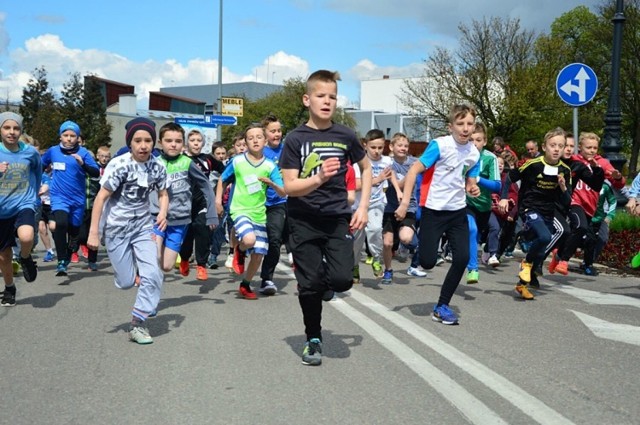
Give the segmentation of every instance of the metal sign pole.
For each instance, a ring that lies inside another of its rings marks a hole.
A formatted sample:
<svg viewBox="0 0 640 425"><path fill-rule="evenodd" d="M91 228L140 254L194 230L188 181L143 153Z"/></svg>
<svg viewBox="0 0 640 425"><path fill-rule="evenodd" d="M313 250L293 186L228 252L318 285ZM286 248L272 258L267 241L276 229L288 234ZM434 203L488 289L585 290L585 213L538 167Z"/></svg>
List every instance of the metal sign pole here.
<svg viewBox="0 0 640 425"><path fill-rule="evenodd" d="M577 154L579 149L578 148L578 142L579 138L578 129L578 107L574 107L573 110L573 132L575 143L574 149L574 153Z"/></svg>

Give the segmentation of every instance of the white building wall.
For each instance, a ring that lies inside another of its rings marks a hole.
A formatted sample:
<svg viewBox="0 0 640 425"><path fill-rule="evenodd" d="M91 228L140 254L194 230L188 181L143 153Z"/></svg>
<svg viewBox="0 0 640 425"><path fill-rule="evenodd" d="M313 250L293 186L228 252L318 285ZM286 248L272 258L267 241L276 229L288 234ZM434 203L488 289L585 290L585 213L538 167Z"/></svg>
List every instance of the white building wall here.
<svg viewBox="0 0 640 425"><path fill-rule="evenodd" d="M404 87L406 78L381 78L383 79L367 80L361 81L361 91L360 109L378 111L388 113L408 113L408 109L399 100L402 95L402 90ZM410 80L415 80L418 78L407 78Z"/></svg>

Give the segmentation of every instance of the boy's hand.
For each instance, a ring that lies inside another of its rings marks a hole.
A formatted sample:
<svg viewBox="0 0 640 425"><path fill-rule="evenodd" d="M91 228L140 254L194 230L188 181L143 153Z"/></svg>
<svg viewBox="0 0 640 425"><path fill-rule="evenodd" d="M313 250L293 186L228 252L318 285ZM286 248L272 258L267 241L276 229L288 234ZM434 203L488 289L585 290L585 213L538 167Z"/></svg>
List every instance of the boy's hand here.
<svg viewBox="0 0 640 425"><path fill-rule="evenodd" d="M77 162L81 167L84 163L84 162L81 156L76 153L72 154L71 155Z"/></svg>
<svg viewBox="0 0 640 425"><path fill-rule="evenodd" d="M7 171L9 164L8 162L1 162L0 165L0 173L5 173Z"/></svg>
<svg viewBox="0 0 640 425"><path fill-rule="evenodd" d="M376 177L377 183L373 184L377 184L381 183L384 181L390 179L392 175L392 171L391 167L387 167Z"/></svg>
<svg viewBox="0 0 640 425"><path fill-rule="evenodd" d="M273 186L273 182L267 177L258 177L258 180L264 183L268 186Z"/></svg>
<svg viewBox="0 0 640 425"><path fill-rule="evenodd" d="M350 224L350 228L352 231L357 230L361 230L366 226L368 219L368 214L366 209L358 208L353 214Z"/></svg>
<svg viewBox="0 0 640 425"><path fill-rule="evenodd" d="M499 211L503 213L507 213L509 210L510 203L508 199L501 199L498 204Z"/></svg>
<svg viewBox="0 0 640 425"><path fill-rule="evenodd" d="M591 165L593 167L599 167L599 165L597 161L594 157L591 157L588 161L589 165Z"/></svg>
<svg viewBox="0 0 640 425"><path fill-rule="evenodd" d="M407 210L407 206L401 203L397 209L396 209L394 214L397 221L401 221L405 218Z"/></svg>
<svg viewBox="0 0 640 425"><path fill-rule="evenodd" d="M166 215L159 213L156 220L156 224L161 231L163 231L166 229L167 225Z"/></svg>
<svg viewBox="0 0 640 425"><path fill-rule="evenodd" d="M476 185L478 184L469 184L468 186L467 184L466 190L469 196L474 197L474 198L479 196L481 192L480 193L480 188Z"/></svg>
<svg viewBox="0 0 640 425"><path fill-rule="evenodd" d="M318 175L323 183L327 181L338 173L340 166L340 160L335 157L324 160L321 166L320 171Z"/></svg>
<svg viewBox="0 0 640 425"><path fill-rule="evenodd" d="M622 174L618 170L614 169L615 170L611 171L611 176L614 180L618 180L622 178Z"/></svg>
<svg viewBox="0 0 640 425"><path fill-rule="evenodd" d="M99 239L98 234L93 233L89 233L87 241L87 246L89 249L96 250L99 248Z"/></svg>
<svg viewBox="0 0 640 425"><path fill-rule="evenodd" d="M636 206L636 199L632 197L633 198L630 198L625 206L626 209L629 214L633 214Z"/></svg>
<svg viewBox="0 0 640 425"><path fill-rule="evenodd" d="M566 182L564 176L560 174L556 177L558 178L558 184L561 190L564 192L567 190Z"/></svg>

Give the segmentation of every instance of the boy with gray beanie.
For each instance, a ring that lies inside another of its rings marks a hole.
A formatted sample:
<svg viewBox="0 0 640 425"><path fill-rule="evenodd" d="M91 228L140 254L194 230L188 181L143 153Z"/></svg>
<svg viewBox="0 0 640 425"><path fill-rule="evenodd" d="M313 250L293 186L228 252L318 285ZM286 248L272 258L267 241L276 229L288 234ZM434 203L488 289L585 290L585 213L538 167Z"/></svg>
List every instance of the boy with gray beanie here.
<svg viewBox="0 0 640 425"><path fill-rule="evenodd" d="M11 112L0 113L0 270L3 276L5 287L0 305L6 307L15 306L16 289L13 281L12 252L11 247L15 245L15 238L20 239L20 262L25 280L31 282L35 280L37 275L37 269L30 253L34 243L35 227L35 212L37 201L37 192L41 182L42 167L40 155L36 149L31 146L19 141L22 130L22 116Z"/></svg>

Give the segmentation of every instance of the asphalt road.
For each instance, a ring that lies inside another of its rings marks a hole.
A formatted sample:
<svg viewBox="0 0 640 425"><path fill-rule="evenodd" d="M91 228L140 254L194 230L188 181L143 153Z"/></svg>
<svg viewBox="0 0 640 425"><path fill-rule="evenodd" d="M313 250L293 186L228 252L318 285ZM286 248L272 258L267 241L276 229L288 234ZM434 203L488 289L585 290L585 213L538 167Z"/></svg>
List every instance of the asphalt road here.
<svg viewBox="0 0 640 425"><path fill-rule="evenodd" d="M362 284L324 305L324 354L322 367L302 366L300 356L304 340L301 314L291 271L283 262L277 273L278 295L249 301L237 297L237 278L224 269L212 270L208 282L195 281L195 269L187 279L174 272L167 275L158 316L148 322L155 343L144 347L128 341L126 333L135 292L115 289L107 259L101 256L100 271L92 274L81 264L72 265L67 279L54 276L54 263L41 263L37 280L29 284L18 278L17 307L0 308L1 359L0 378L0 423L5 424L389 424L445 423L450 424L635 424L640 419L640 388L637 377L640 370L640 278L611 275L588 277L577 274L545 277L534 301L522 301L513 295L517 260L510 260L495 270L482 267L479 285L461 284L451 304L460 317L460 326L445 326L431 321L430 313L448 265L437 266L425 279L404 275L407 265L393 261L396 274L393 285L380 285L367 265L361 264Z"/></svg>

